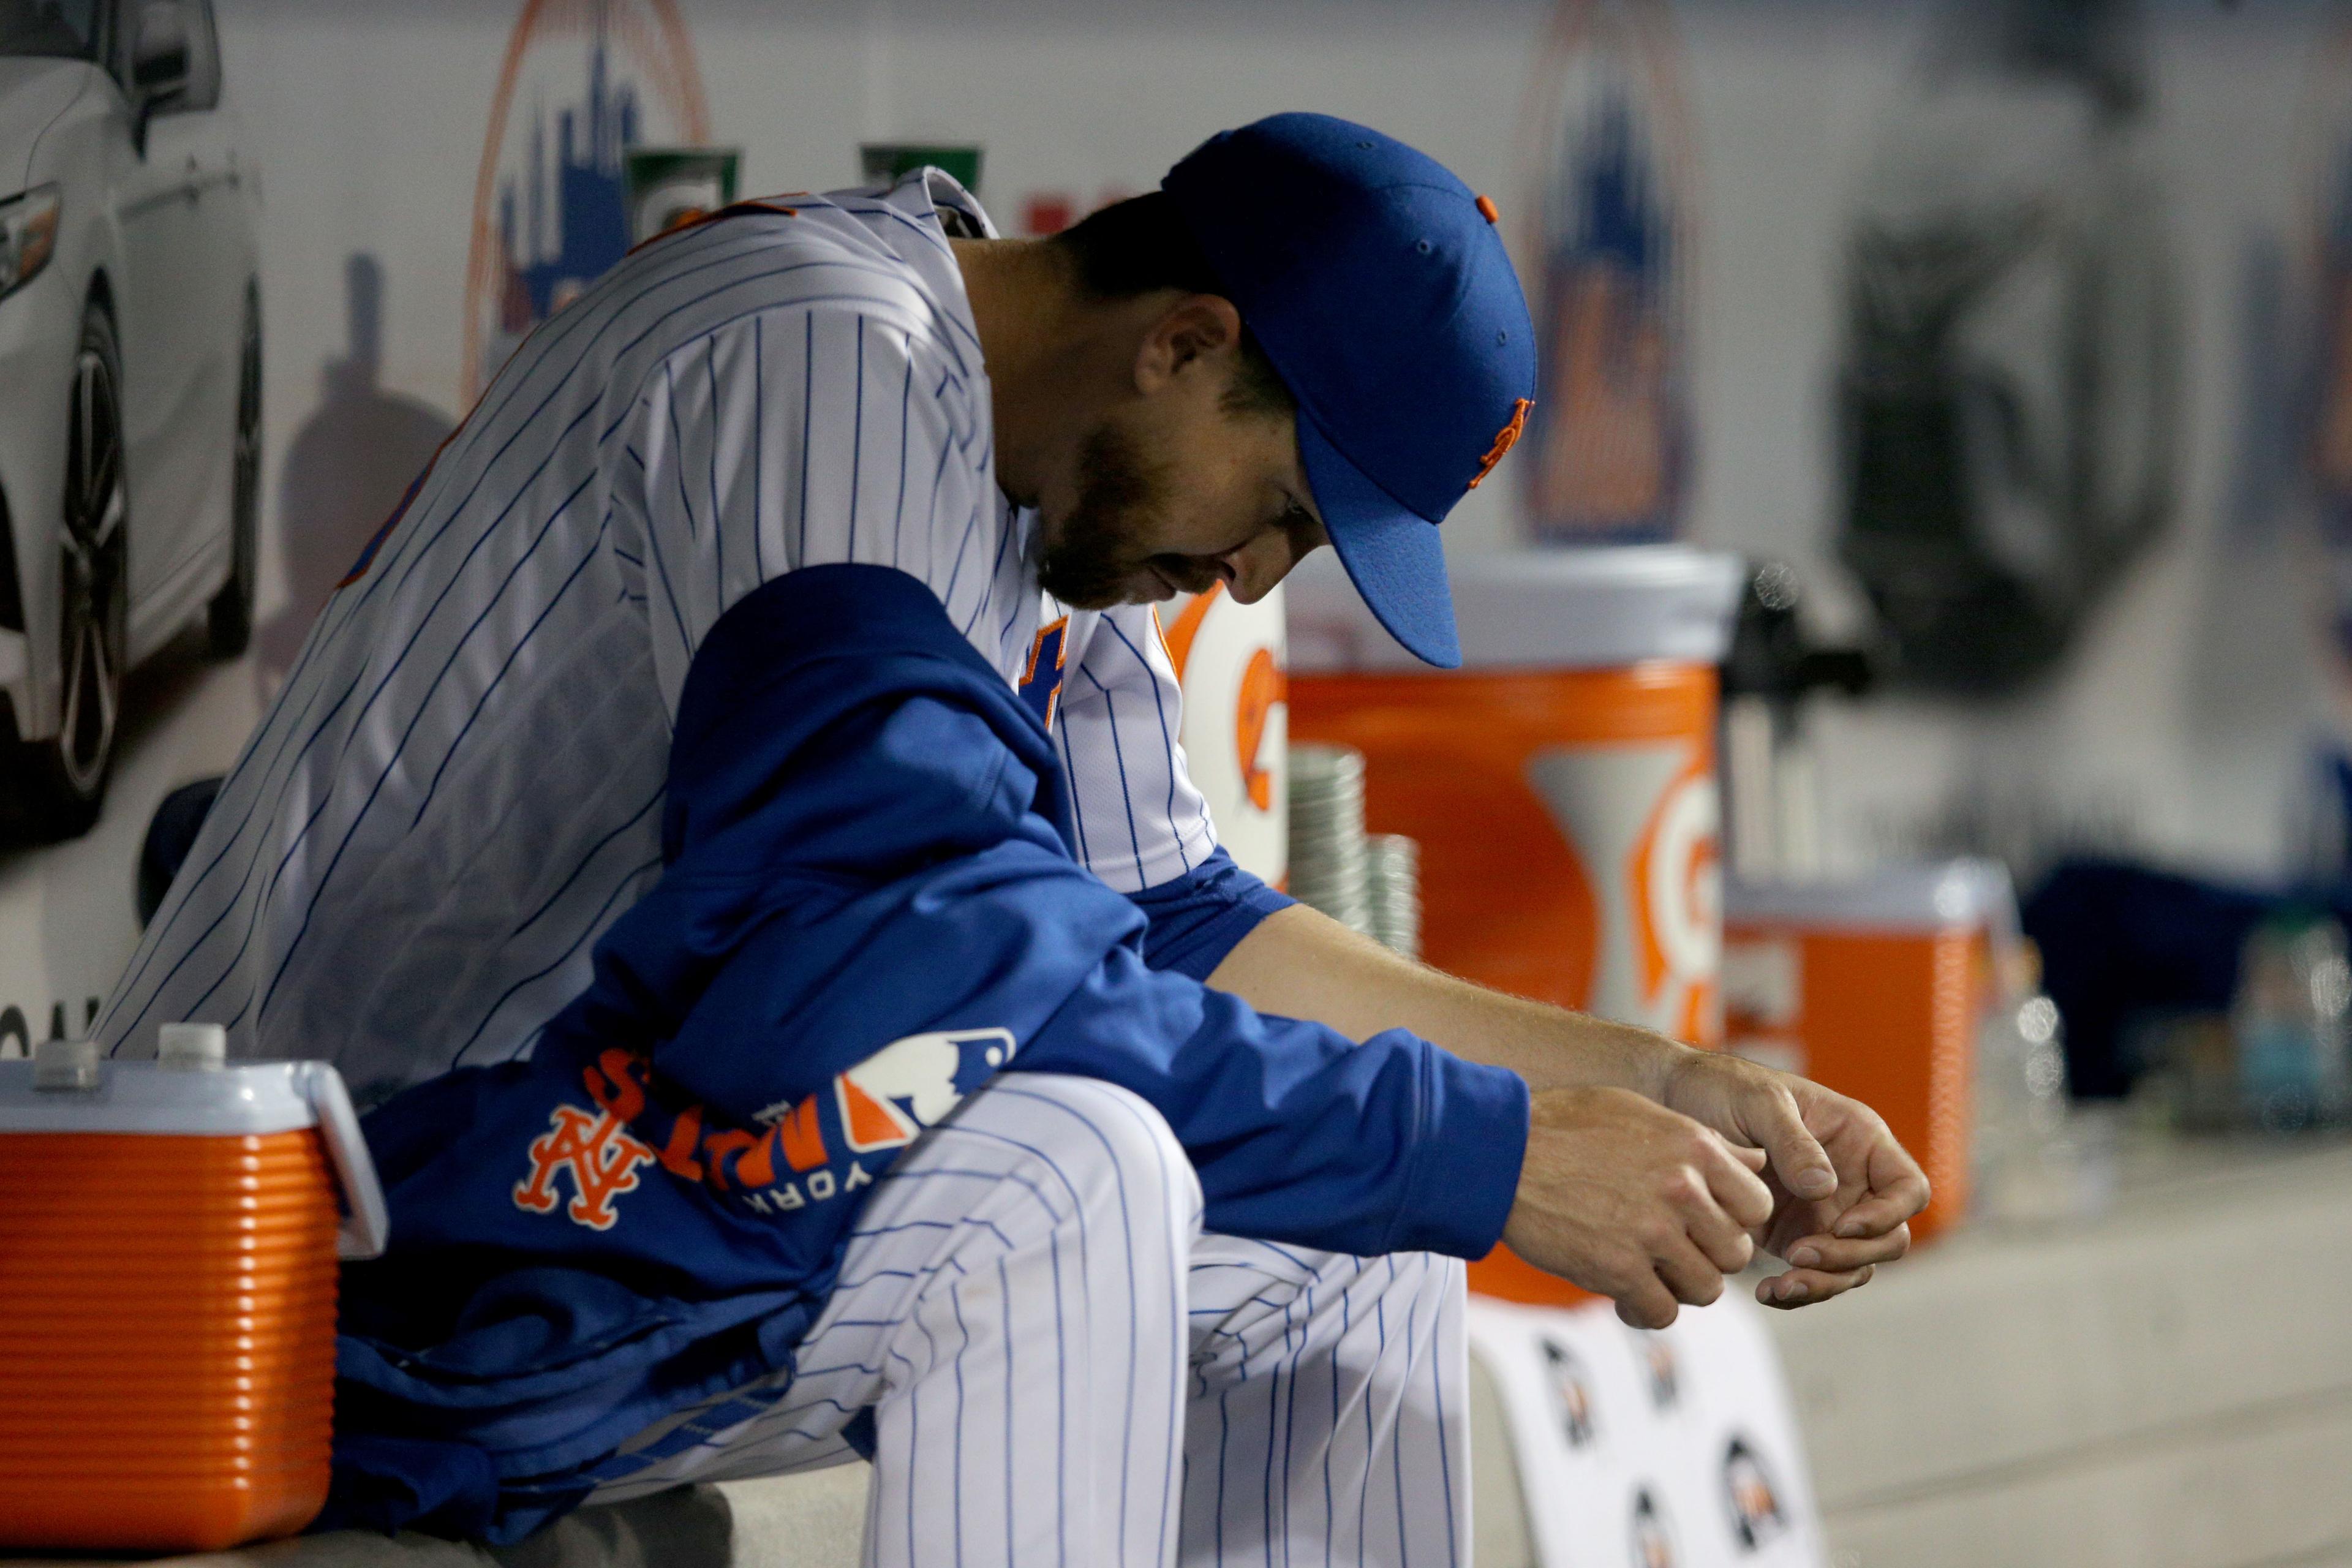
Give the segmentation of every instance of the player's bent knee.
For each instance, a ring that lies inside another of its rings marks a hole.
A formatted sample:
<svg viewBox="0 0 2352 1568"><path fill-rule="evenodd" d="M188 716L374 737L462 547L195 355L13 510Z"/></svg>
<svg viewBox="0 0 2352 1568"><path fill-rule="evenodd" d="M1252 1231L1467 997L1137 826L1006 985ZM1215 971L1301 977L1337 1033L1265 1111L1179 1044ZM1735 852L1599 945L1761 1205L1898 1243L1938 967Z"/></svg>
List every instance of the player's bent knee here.
<svg viewBox="0 0 2352 1568"><path fill-rule="evenodd" d="M1166 1119L1141 1097L1116 1085L1080 1076L1016 1072L1002 1074L974 1097L973 1108L992 1101L992 1110L1051 1147L1053 1162L1089 1204L1124 1205L1131 1222L1139 1208L1165 1212L1174 1228L1196 1228L1202 1201L1196 1173Z"/></svg>
<svg viewBox="0 0 2352 1568"><path fill-rule="evenodd" d="M1335 1260L1335 1267L1344 1271L1352 1264L1354 1274L1386 1299L1400 1301L1416 1300L1430 1293L1432 1299L1466 1296L1466 1267L1458 1258L1426 1252L1402 1252L1380 1257Z"/></svg>

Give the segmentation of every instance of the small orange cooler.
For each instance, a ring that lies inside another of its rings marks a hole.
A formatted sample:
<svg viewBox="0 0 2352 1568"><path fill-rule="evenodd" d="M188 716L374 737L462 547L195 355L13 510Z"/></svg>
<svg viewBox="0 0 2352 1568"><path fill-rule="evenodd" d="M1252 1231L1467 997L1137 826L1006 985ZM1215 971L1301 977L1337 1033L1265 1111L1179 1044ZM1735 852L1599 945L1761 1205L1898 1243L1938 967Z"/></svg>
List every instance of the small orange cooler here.
<svg viewBox="0 0 2352 1568"><path fill-rule="evenodd" d="M104 1061L90 1042L47 1042L31 1061L0 1061L0 1548L161 1552L215 1549L300 1530L323 1504L329 1478L338 1256L372 1257L383 1246L385 1209L341 1080L325 1063L225 1063L222 1032L207 1026L167 1026L157 1061Z"/></svg>
<svg viewBox="0 0 2352 1568"><path fill-rule="evenodd" d="M1365 753L1367 830L1407 835L1421 842L1423 954L1433 965L1502 990L1649 1026L1701 1045L1719 1040L1718 795L1715 762L1717 677L1744 573L1738 558L1672 545L1507 553L1449 562L1465 666L1444 672L1421 664L1386 636L1333 563L1314 556L1289 579L1290 736L1351 746ZM1517 1300L1552 1302L1586 1298L1499 1249L1471 1270L1472 1288Z"/></svg>
<svg viewBox="0 0 2352 1568"><path fill-rule="evenodd" d="M1926 1240L1966 1212L1969 1192L1976 1039L1990 1000L1989 987L1996 949L2015 937L2015 900L2005 871L1990 862L1960 861L1885 870L1861 879L1763 885L1734 883L1727 890L1724 978L1729 1048L1771 1066L1800 1073L1874 1107L1924 1167L1933 1188L1933 1203L1910 1224L1915 1237Z"/></svg>

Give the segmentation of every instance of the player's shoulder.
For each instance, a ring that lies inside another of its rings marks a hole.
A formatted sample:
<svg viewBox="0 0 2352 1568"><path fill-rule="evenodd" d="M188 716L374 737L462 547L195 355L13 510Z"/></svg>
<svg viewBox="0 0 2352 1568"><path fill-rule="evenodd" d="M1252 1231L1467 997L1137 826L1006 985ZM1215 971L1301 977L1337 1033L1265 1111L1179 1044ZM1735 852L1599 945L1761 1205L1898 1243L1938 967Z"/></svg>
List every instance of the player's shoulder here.
<svg viewBox="0 0 2352 1568"><path fill-rule="evenodd" d="M954 360L977 348L961 301L961 280L941 220L919 191L898 186L780 195L737 204L686 228L650 242L628 259L635 289L659 289L688 302L667 321L672 332L695 336L708 326L705 318L740 322L753 316L804 315L824 320L865 317L893 330L888 335L909 351L925 344Z"/></svg>
<svg viewBox="0 0 2352 1568"><path fill-rule="evenodd" d="M856 292L862 282L919 284L903 257L877 242L869 227L824 198L798 194L742 202L640 246L625 263L625 272L642 284L690 279L746 297L779 302L803 301Z"/></svg>

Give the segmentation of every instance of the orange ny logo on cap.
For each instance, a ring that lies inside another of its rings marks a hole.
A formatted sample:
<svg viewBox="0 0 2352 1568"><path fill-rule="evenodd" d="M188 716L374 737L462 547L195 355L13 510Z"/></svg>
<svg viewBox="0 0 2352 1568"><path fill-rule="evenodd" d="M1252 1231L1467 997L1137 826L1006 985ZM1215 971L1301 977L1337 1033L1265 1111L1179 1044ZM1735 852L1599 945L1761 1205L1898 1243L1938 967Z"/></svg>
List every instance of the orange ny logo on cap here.
<svg viewBox="0 0 2352 1568"><path fill-rule="evenodd" d="M1492 446L1483 458L1477 473L1469 483L1468 489L1475 489L1516 443L1523 432L1528 413L1532 405L1532 399L1522 397L1517 400L1511 418L1497 434Z"/></svg>

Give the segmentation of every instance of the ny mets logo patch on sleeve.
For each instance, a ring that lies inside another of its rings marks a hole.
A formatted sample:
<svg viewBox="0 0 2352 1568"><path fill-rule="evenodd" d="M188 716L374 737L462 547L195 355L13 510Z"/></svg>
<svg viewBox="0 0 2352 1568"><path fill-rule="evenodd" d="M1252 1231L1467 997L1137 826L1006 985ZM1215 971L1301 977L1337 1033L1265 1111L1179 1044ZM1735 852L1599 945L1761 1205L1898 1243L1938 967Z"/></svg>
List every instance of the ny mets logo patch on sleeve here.
<svg viewBox="0 0 2352 1568"><path fill-rule="evenodd" d="M1021 698L1048 731L1052 730L1065 676L1068 616L1064 616L1041 627L1035 636L1017 689Z"/></svg>

